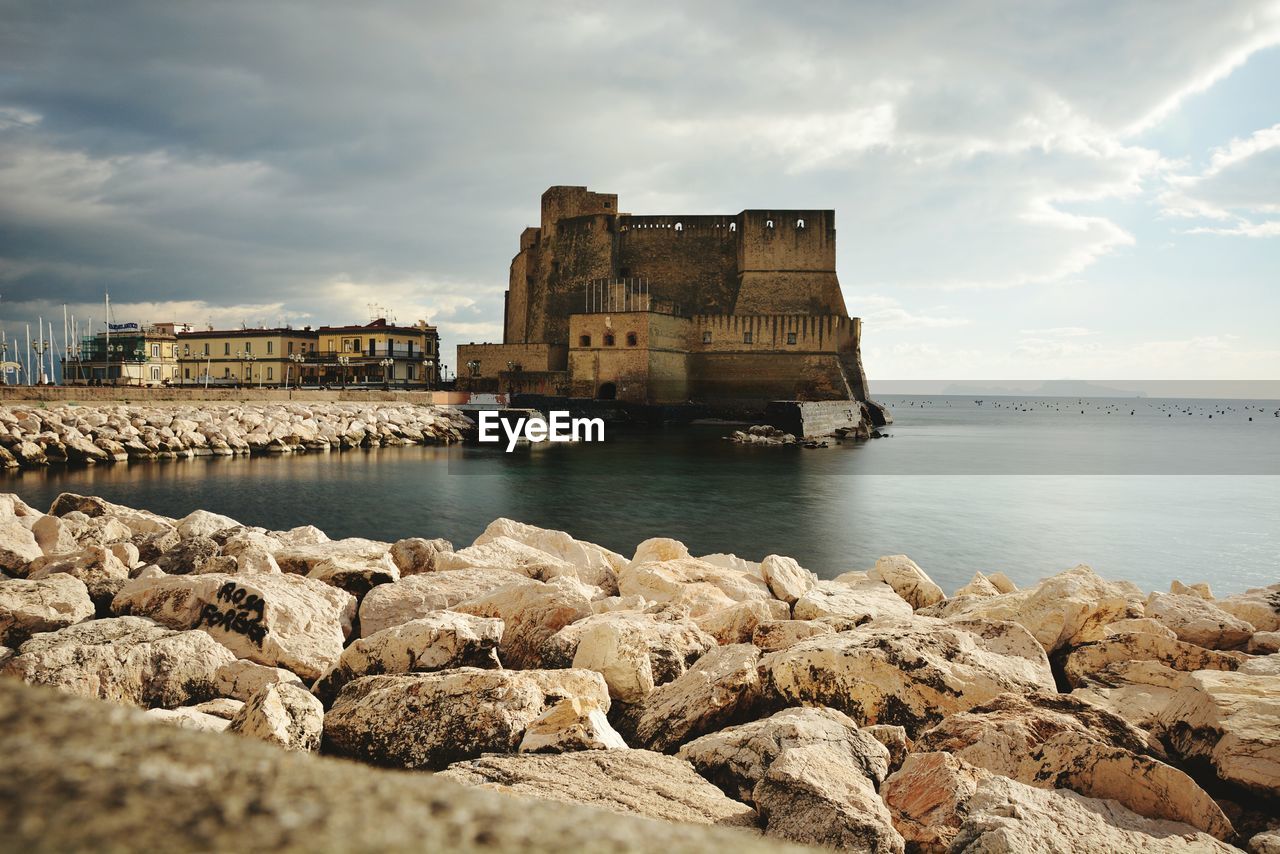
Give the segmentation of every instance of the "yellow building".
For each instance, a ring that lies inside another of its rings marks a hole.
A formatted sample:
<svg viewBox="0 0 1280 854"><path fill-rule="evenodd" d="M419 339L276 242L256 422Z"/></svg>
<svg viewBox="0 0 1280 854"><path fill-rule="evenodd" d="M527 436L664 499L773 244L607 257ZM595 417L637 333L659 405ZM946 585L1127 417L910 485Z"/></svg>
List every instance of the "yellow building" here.
<svg viewBox="0 0 1280 854"><path fill-rule="evenodd" d="M349 326L322 326L317 331L318 345L316 359L322 383L329 385L372 385L394 388L411 387L434 387L439 378L439 337L436 328L421 320L412 326L401 326L379 319L365 325Z"/></svg>
<svg viewBox="0 0 1280 854"><path fill-rule="evenodd" d="M433 388L439 378L439 340L437 330L422 320L412 326L397 326L380 319L366 325L319 327L189 331L177 333L180 385L257 387L276 386L371 386L397 388Z"/></svg>
<svg viewBox="0 0 1280 854"><path fill-rule="evenodd" d="M314 383L315 370L307 371L307 360L316 348L315 334L312 330L283 327L233 330L208 330L184 332L177 334L178 360L181 367L179 385L235 386L248 387L294 385Z"/></svg>

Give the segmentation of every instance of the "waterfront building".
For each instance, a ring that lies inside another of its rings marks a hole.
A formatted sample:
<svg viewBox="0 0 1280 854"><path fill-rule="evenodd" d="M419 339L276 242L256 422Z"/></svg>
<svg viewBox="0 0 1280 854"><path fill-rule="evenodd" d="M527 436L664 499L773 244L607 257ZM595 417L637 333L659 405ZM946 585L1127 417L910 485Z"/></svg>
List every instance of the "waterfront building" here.
<svg viewBox="0 0 1280 854"><path fill-rule="evenodd" d="M402 389L434 388L439 380L439 337L436 328L423 321L403 327L380 318L364 325L194 330L187 324L115 324L121 328L87 337L63 366L66 384L120 384L149 386L268 387L298 386L371 387Z"/></svg>
<svg viewBox="0 0 1280 854"><path fill-rule="evenodd" d="M433 387L439 382L439 338L436 328L421 321L411 326L402 326L380 319L365 325L353 326L320 326L317 332L316 368L323 383L331 385L349 384L389 386L395 388L415 385Z"/></svg>
<svg viewBox="0 0 1280 854"><path fill-rule="evenodd" d="M175 324L157 324L115 323L110 334L106 331L82 338L72 354L63 361L63 384L79 384L102 383L141 386L159 386L176 383L178 375Z"/></svg>

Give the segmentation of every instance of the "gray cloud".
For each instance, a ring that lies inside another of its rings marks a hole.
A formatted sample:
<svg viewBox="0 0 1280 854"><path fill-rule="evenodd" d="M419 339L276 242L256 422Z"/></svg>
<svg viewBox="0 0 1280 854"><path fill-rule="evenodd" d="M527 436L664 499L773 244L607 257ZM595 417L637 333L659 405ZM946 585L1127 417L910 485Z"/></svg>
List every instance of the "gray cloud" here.
<svg viewBox="0 0 1280 854"><path fill-rule="evenodd" d="M83 317L107 290L134 310L189 312L178 320L233 322L237 315L340 321L362 316L367 301L386 303L404 320L430 314L451 343L496 336L507 269L520 228L537 220L537 196L551 183L575 183L619 193L630 211L733 211L752 206L835 207L841 228L841 270L852 308L870 285L1006 286L1047 281L1078 272L1131 237L1103 216L1064 212L1072 201L1123 198L1156 174L1160 155L1127 142L1130 133L1280 37L1277 3L1079 4L1048 15L1028 5L777 3L546 4L130 3L11 2L0 2L0 310L5 323L71 302ZM972 247L997 243L1008 251L975 253Z"/></svg>

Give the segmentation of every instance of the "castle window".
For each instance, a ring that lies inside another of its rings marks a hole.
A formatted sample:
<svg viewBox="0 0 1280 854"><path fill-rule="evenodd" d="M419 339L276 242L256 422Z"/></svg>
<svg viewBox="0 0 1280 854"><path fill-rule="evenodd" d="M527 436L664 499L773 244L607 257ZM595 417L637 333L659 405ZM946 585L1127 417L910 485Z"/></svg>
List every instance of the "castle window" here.
<svg viewBox="0 0 1280 854"><path fill-rule="evenodd" d="M743 335L743 343L748 344L753 344L753 332L750 330L746 330Z"/></svg>
<svg viewBox="0 0 1280 854"><path fill-rule="evenodd" d="M579 339L579 346L584 347L591 347L591 335L581 335Z"/></svg>
<svg viewBox="0 0 1280 854"><path fill-rule="evenodd" d="M774 221L771 219L766 221L766 227L770 229L774 228Z"/></svg>
<svg viewBox="0 0 1280 854"><path fill-rule="evenodd" d="M704 331L703 333L702 340L704 344L709 344L712 340L712 333L709 331Z"/></svg>
<svg viewBox="0 0 1280 854"><path fill-rule="evenodd" d="M682 222L676 222L675 225L675 230L678 231L683 231L684 226Z"/></svg>
<svg viewBox="0 0 1280 854"><path fill-rule="evenodd" d="M796 224L796 228L801 229L805 229L805 223L804 219L797 219Z"/></svg>
<svg viewBox="0 0 1280 854"><path fill-rule="evenodd" d="M736 232L736 222L731 222L729 225L729 231L734 232Z"/></svg>
<svg viewBox="0 0 1280 854"><path fill-rule="evenodd" d="M611 333L606 333L604 336L604 346L615 346L615 336Z"/></svg>
<svg viewBox="0 0 1280 854"><path fill-rule="evenodd" d="M629 332L626 336L626 345L629 347L633 347L637 346L637 335L633 332Z"/></svg>
<svg viewBox="0 0 1280 854"><path fill-rule="evenodd" d="M795 345L797 342L797 334L794 332L787 332L787 339L786 343L790 345Z"/></svg>

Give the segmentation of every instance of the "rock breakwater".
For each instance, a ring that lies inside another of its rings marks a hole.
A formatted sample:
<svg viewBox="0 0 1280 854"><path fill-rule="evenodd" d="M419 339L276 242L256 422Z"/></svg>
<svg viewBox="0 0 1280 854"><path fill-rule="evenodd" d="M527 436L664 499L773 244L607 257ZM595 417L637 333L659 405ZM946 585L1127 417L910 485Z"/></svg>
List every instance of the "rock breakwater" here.
<svg viewBox="0 0 1280 854"><path fill-rule="evenodd" d="M442 444L460 441L471 422L465 415L451 408L400 403L289 403L117 405L0 406L0 468L29 468L58 464L90 464L217 455L279 454L414 444Z"/></svg>
<svg viewBox="0 0 1280 854"><path fill-rule="evenodd" d="M173 747L165 762L192 763L182 738L253 740L293 763L317 753L438 776L438 780L676 823L745 828L776 839L856 851L1267 851L1280 826L1280 655L1270 650L1280 613L1280 585L1218 600L1203 583L1152 595L1078 565L1021 590L1001 574L980 575L949 597L908 556L885 556L873 567L822 580L788 557L695 556L674 539L648 539L630 558L562 533L499 518L465 548L440 540L332 540L311 526L273 532L201 510L178 519L66 493L44 514L9 494L0 500L0 678L145 710L146 727L205 731L155 740ZM129 780L152 758L116 758L113 774ZM513 800L491 820L518 825L528 808ZM104 740L121 727L103 702ZM381 825L386 804L371 799L367 819ZM34 731L10 705L6 727ZM19 789L9 794L10 807L36 796ZM205 790L204 798L231 798L228 789Z"/></svg>

